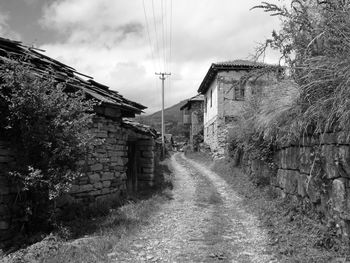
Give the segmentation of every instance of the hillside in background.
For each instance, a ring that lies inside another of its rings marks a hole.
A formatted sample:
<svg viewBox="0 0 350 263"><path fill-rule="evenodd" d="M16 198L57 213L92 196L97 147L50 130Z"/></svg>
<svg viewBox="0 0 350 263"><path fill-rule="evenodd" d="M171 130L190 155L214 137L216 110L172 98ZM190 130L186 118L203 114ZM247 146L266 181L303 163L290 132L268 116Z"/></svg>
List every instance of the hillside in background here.
<svg viewBox="0 0 350 263"><path fill-rule="evenodd" d="M174 135L177 140L183 140L184 136L184 132L182 120L182 113L180 109L188 100L184 100L164 110L165 124L165 133L169 133ZM158 111L150 115L136 116L136 120L141 123L151 126L161 133L161 111Z"/></svg>

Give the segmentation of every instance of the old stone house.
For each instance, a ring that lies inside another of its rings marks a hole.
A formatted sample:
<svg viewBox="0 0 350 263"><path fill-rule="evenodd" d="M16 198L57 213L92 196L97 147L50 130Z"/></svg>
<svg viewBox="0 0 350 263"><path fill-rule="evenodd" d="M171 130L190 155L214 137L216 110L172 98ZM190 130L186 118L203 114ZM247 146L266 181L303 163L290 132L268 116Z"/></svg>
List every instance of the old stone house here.
<svg viewBox="0 0 350 263"><path fill-rule="evenodd" d="M210 148L214 155L219 157L224 155L227 142L227 136L230 129L234 127L234 122L239 116L241 108L245 100L255 92L260 92L269 86L270 81L268 80L269 76L262 80L252 82L247 81L243 86L240 81L243 76L250 71L267 67L275 67L278 71L278 67L266 64L244 60L233 60L233 61L213 63L202 81L197 93L204 95L204 141Z"/></svg>
<svg viewBox="0 0 350 263"><path fill-rule="evenodd" d="M90 129L96 138L101 139L101 143L88 153L85 159L80 162L83 167L83 173L73 186L67 198L60 199L60 205L64 205L67 200L88 203L105 200L118 200L129 193L154 186L155 181L154 174L157 154L155 148L156 131L146 126L135 122L129 119L142 112L146 107L138 103L126 99L116 91L111 90L107 87L76 71L72 68L40 53L35 49L24 45L17 41L0 38L0 61L9 60L27 65L33 73L42 77L50 76L58 83L63 83L70 89L83 90L88 98L94 98L101 103L95 107L95 114ZM21 212L17 201L20 194L18 185L13 185L4 171L9 170L16 165L16 157L11 146L5 138L0 138L0 245L12 237L13 233L17 231L21 221Z"/></svg>
<svg viewBox="0 0 350 263"><path fill-rule="evenodd" d="M197 141L199 137L203 131L203 111L204 95L199 94L187 100L187 102L179 109L182 111L183 121L185 128L188 133L189 139L189 145L192 151L197 151Z"/></svg>

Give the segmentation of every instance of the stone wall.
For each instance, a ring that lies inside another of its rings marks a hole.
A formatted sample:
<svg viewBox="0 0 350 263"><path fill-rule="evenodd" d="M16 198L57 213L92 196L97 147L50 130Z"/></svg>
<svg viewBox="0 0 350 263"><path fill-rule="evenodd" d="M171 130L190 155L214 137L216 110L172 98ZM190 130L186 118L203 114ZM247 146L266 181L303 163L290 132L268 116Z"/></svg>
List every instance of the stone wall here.
<svg viewBox="0 0 350 263"><path fill-rule="evenodd" d="M154 174L156 163L156 156L155 139L140 139L136 141L137 159L137 167L138 189L141 190L147 189L154 186L155 181Z"/></svg>
<svg viewBox="0 0 350 263"><path fill-rule="evenodd" d="M263 178L268 179L270 183L283 197L288 196L301 200L306 199L312 203L317 210L323 213L328 220L335 222L340 231L344 237L349 237L350 233L350 142L347 138L347 134L343 132L335 132L316 137L306 137L300 140L297 144L285 146L276 153L275 158L276 167L272 169L267 164L257 160L249 160L245 162L248 166L247 172L253 174L255 178Z"/></svg>
<svg viewBox="0 0 350 263"><path fill-rule="evenodd" d="M85 160L80 161L83 168L83 174L72 187L70 193L76 200L89 203L107 198L117 198L126 192L126 165L128 161L127 140L128 136L126 131L121 127L120 122L100 116L94 117L91 131L100 142L100 144L90 151Z"/></svg>
<svg viewBox="0 0 350 263"><path fill-rule="evenodd" d="M83 175L72 187L70 193L76 201L89 203L106 199L113 200L118 200L126 196L127 192L127 183L128 163L129 159L128 146L128 142L134 142L136 147L134 154L135 156L136 184L133 188L136 192L137 189L145 189L153 186L154 182L155 158L155 140L151 136L140 134L134 131L121 126L120 122L100 116L94 118L91 132L95 134L95 138L101 140L100 144L90 151L85 160L80 161L83 168Z"/></svg>
<svg viewBox="0 0 350 263"><path fill-rule="evenodd" d="M8 144L4 141L0 140L0 249L4 247L7 243L15 234L19 232L24 211L20 208L21 204L21 196L19 190L16 185L12 183L6 173L9 170L15 165L15 157Z"/></svg>
<svg viewBox="0 0 350 263"><path fill-rule="evenodd" d="M144 190L154 186L156 179L154 175L160 150L155 148L155 141L151 134L139 132L137 128L133 129L122 125L121 119L109 118L97 114L94 118L90 128L91 131L99 141L98 145L88 151L85 159L80 161L82 169L82 174L73 185L69 193L59 197L56 201L56 206L61 209L68 204L74 202L79 202L83 205L88 205L97 202L112 201L119 201L128 195L128 177L130 173L129 159L132 154L135 161L132 167L135 172L135 179L131 188L133 191ZM26 195L20 193L20 188L17 183L9 180L8 173L15 164L15 156L10 147L6 142L0 140L0 249L9 243L14 236L19 230L25 219L25 209L21 204ZM131 143L136 146L133 152L128 151L128 146Z"/></svg>

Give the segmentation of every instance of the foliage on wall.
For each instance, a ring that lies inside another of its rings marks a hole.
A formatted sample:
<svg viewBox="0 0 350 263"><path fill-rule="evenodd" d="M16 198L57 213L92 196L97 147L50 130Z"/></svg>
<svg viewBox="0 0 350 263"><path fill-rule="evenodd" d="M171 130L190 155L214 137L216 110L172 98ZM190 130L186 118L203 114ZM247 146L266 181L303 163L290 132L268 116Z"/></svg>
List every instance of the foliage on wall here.
<svg viewBox="0 0 350 263"><path fill-rule="evenodd" d="M91 121L93 107L95 102L91 100L87 100L85 95L79 91L69 91L64 84L59 84L51 78L43 79L36 76L28 68L15 63L5 63L0 64L0 94L1 116L0 135L11 141L11 146L16 150L16 167L8 174L14 179L19 180L19 185L22 185L28 199L28 213L33 214L37 210L42 210L35 206L47 206L49 200L67 190L72 182L79 174L78 161L82 159L87 149L94 144L94 140L88 132L88 127Z"/></svg>

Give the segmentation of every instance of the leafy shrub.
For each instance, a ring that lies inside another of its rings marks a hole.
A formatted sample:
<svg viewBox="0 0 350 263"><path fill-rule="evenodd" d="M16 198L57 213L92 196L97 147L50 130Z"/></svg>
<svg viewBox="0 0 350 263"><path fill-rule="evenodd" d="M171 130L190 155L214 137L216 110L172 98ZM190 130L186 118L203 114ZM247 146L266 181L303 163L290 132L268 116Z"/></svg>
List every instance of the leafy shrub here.
<svg viewBox="0 0 350 263"><path fill-rule="evenodd" d="M12 147L16 150L16 166L9 175L19 181L25 191L27 200L27 213L33 217L45 217L49 200L68 190L73 180L79 176L80 172L78 161L82 160L87 150L94 142L93 137L88 133L88 128L92 119L93 101L87 99L83 92L70 90L62 83L58 83L49 77L45 79L38 77L28 68L15 63L7 63L0 64L0 103L2 112L1 117L0 136L8 138L11 142Z"/></svg>

